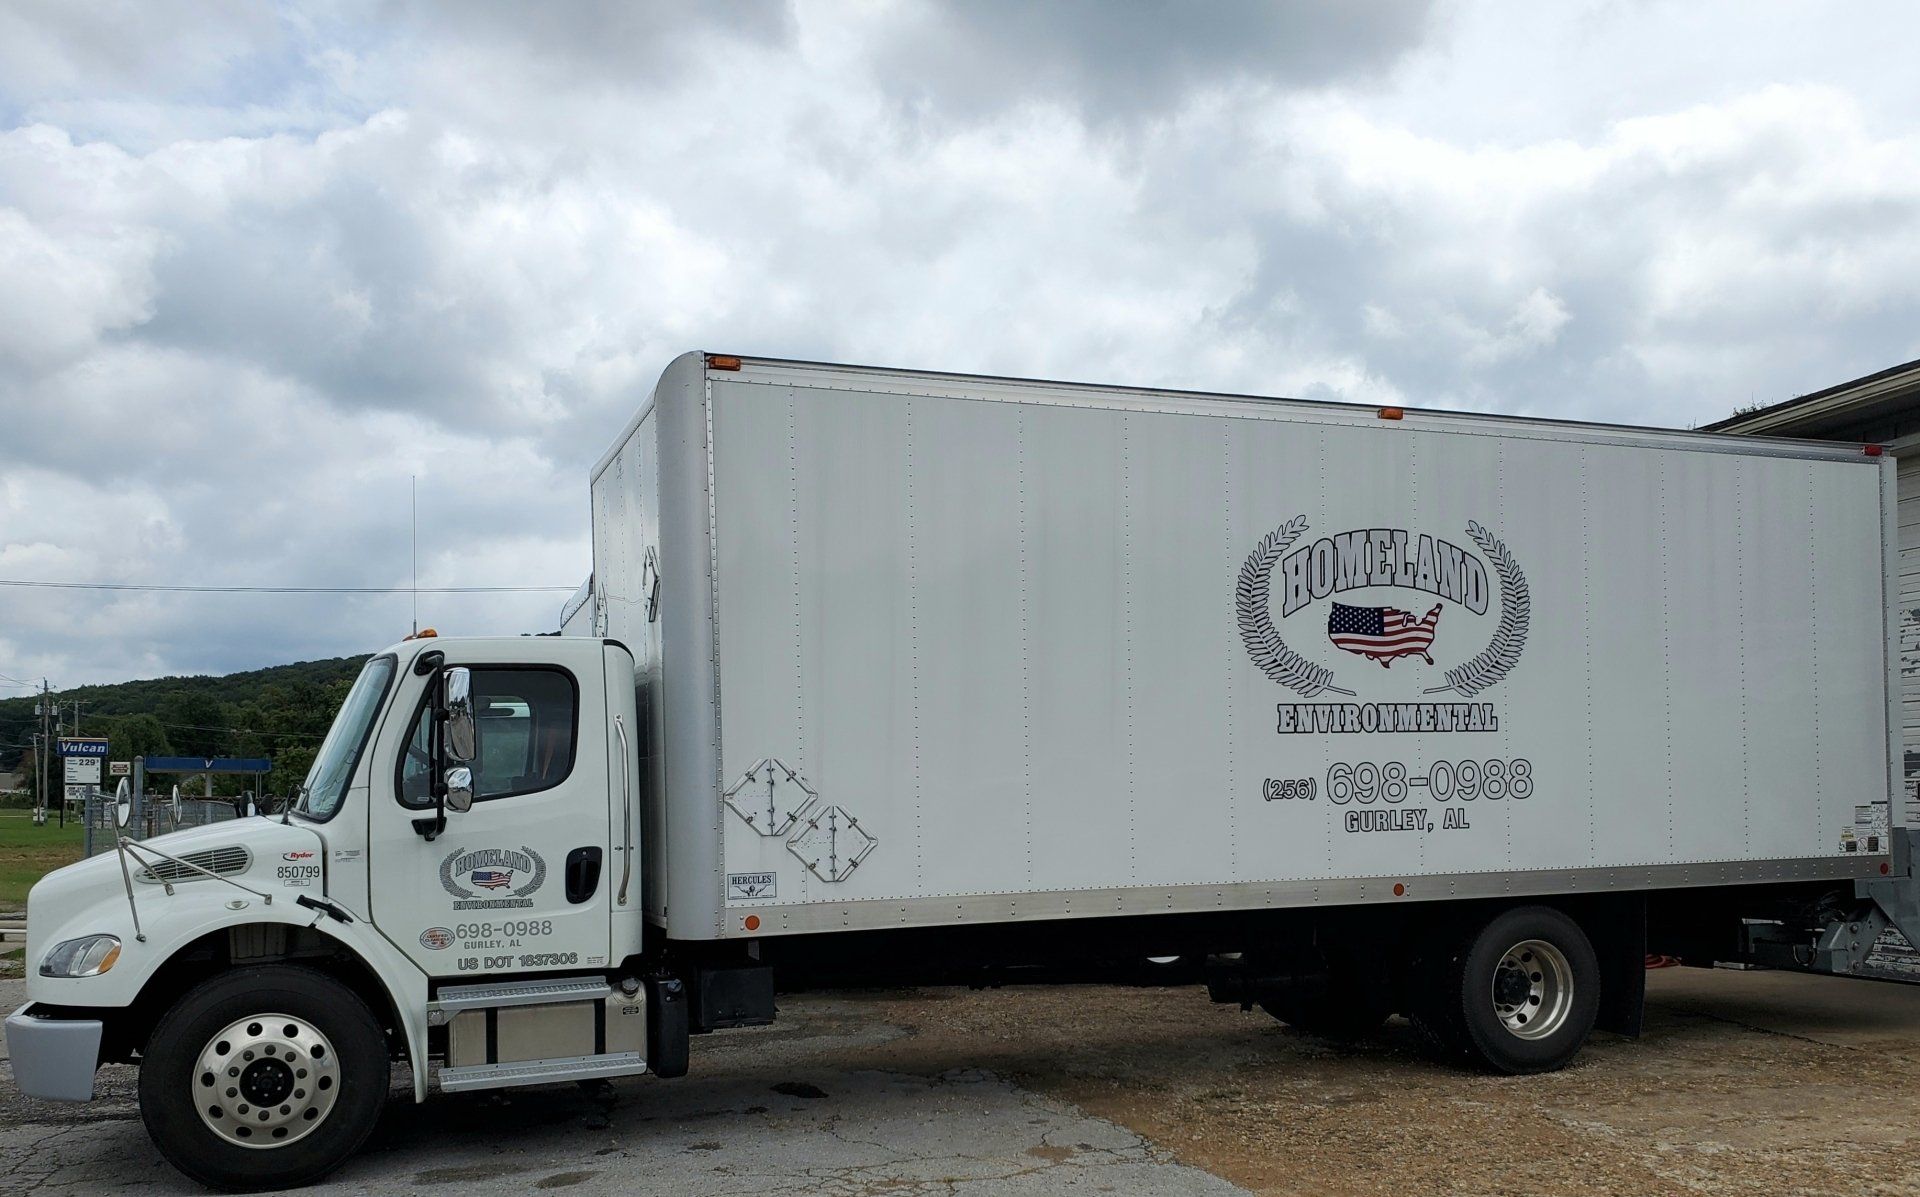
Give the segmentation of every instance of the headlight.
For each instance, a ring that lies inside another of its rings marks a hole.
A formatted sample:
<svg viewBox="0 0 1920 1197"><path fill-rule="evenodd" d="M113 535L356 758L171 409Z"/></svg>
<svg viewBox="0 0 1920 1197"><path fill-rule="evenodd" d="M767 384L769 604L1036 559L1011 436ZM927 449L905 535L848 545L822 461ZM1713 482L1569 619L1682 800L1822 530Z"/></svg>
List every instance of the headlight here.
<svg viewBox="0 0 1920 1197"><path fill-rule="evenodd" d="M119 957L122 942L115 936L102 934L86 936L61 942L53 946L44 957L39 968L40 975L48 977L76 978L96 976L109 971Z"/></svg>

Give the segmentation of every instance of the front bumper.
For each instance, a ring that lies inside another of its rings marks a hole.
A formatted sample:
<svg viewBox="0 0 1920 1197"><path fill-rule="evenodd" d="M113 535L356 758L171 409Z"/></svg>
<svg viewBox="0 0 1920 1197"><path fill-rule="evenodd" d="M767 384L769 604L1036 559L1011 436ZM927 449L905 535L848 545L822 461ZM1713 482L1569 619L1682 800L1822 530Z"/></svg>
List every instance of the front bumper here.
<svg viewBox="0 0 1920 1197"><path fill-rule="evenodd" d="M16 1084L24 1094L43 1099L73 1101L91 1101L104 1024L98 1020L49 1018L31 1014L32 1002L11 1014L5 1021L6 1043Z"/></svg>

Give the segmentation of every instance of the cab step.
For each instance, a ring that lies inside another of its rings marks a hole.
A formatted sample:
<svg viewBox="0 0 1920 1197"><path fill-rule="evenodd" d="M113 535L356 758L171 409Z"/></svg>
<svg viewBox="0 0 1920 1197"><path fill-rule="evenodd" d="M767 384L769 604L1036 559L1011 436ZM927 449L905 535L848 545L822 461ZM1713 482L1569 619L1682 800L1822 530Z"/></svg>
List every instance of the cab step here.
<svg viewBox="0 0 1920 1197"><path fill-rule="evenodd" d="M612 994L613 987L602 977L542 979L519 982L474 984L443 986L428 1008L429 1022L434 1025L444 1023L451 1016L463 1011L516 1006L603 1000Z"/></svg>
<svg viewBox="0 0 1920 1197"><path fill-rule="evenodd" d="M443 1067L437 1071L441 1091L453 1092L547 1084L588 1079L599 1079L644 1074L648 1069L640 1052L623 1052L615 1054L573 1057L458 1067Z"/></svg>

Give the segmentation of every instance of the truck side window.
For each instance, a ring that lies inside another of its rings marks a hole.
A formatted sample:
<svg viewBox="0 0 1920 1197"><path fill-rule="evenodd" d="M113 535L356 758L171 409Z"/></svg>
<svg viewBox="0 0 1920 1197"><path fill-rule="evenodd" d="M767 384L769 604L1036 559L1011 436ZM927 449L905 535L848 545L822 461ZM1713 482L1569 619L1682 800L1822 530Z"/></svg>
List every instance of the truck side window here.
<svg viewBox="0 0 1920 1197"><path fill-rule="evenodd" d="M476 801L535 793L560 784L571 772L577 744L577 689L571 674L556 668L475 668L471 672L478 731L478 754L473 766ZM398 769L397 794L402 805L419 808L432 805L429 768L430 711L424 698Z"/></svg>

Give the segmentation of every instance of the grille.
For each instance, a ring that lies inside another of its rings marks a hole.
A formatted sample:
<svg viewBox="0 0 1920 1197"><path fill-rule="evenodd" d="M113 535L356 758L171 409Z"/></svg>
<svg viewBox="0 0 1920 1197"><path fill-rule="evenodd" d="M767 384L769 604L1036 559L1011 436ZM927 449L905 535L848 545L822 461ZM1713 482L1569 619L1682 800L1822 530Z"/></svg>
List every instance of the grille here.
<svg viewBox="0 0 1920 1197"><path fill-rule="evenodd" d="M231 845L208 850L202 850L181 854L180 860L219 876L231 875L245 872L251 864L250 853L243 846ZM140 871L139 878L144 881L177 883L199 879L206 879L205 875L173 860L159 859Z"/></svg>

